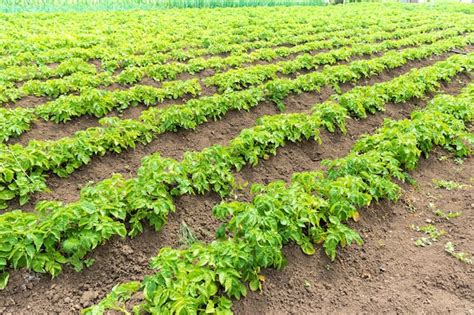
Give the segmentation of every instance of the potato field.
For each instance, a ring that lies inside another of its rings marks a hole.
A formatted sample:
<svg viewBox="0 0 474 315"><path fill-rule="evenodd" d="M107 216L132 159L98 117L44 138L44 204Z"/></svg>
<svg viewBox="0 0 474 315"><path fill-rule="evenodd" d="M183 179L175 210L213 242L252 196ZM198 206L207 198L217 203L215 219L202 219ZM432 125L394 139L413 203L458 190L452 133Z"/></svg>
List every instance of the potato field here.
<svg viewBox="0 0 474 315"><path fill-rule="evenodd" d="M474 169L473 154L474 86L474 6L467 4L358 3L322 6L290 6L39 13L0 13L0 314L266 314L441 313L468 314L474 311Z"/></svg>

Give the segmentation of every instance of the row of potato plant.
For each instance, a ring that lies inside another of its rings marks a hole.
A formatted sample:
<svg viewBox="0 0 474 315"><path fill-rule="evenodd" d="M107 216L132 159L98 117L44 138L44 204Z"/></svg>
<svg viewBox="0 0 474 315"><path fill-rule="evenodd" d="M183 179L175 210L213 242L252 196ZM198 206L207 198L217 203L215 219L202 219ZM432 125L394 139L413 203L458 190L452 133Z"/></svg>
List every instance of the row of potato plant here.
<svg viewBox="0 0 474 315"><path fill-rule="evenodd" d="M86 89L80 96L72 95L62 97L54 101L43 104L32 109L20 107L8 110L0 109L0 125L9 126L0 130L0 141L5 141L14 136L18 136L29 129L29 125L24 121L33 122L37 116L57 122L64 122L74 117L87 114L94 115L100 117L105 115L114 109L122 110L130 106L135 106L140 103L150 106L163 101L167 98L178 98L186 94L197 95L201 90L198 81L194 80L180 81L165 82L161 88L156 88L149 86L138 85L126 90L104 91L106 90ZM459 29L424 35L414 35L401 40L384 42L375 46L369 44L365 44L349 49L341 49L332 52L319 54L313 57L303 56L291 62L286 73L295 71L303 66L312 67L316 64L332 64L341 60L346 60L353 55L373 54L381 50L392 49L403 46L435 41L440 38L452 36L470 29L470 27L463 27ZM251 69L246 75L243 68L240 72L240 79L244 76L243 82L249 83L249 77L259 81L266 76L266 70L258 69ZM231 75L232 84L236 85L236 78ZM16 117L21 117L21 119L11 120Z"/></svg>
<svg viewBox="0 0 474 315"><path fill-rule="evenodd" d="M78 202L67 204L56 201L44 201L37 204L37 212L10 211L0 216L0 262L2 286L6 286L9 268L27 268L36 272L47 272L56 277L64 264L71 264L78 270L92 262L84 259L85 255L114 235L124 236L128 234L133 236L142 231L142 221L146 221L159 230L166 222L169 213L175 211L173 196L206 192L212 190L224 197L228 195L234 186L233 171L239 171L244 165L256 165L261 159L269 156L286 143L312 138L320 141L318 130L322 127L332 131L339 129L345 132L345 122L347 115L362 118L369 112L381 111L387 102L403 102L436 90L441 81L449 80L459 73L473 70L474 55L452 57L428 67L413 70L406 74L384 83L354 89L325 103L315 105L311 113L283 114L261 118L255 127L243 130L228 146L215 145L200 152L187 152L181 162L155 154L143 159L137 178L127 179L117 174L101 182L82 188Z"/></svg>
<svg viewBox="0 0 474 315"><path fill-rule="evenodd" d="M360 57L377 53L399 49L408 46L416 46L421 44L432 43L444 38L452 39L461 38L465 36L470 37L470 34L458 36L466 31L472 31L474 25L458 30L446 30L438 32L426 34L420 34L396 40L389 40L369 45L365 43L354 43L350 48L344 47L315 55L305 54L298 56L292 60L281 61L273 64L255 65L255 66L230 70L207 78L204 81L207 86L216 86L220 91L240 89L259 84L270 79L276 79L279 74L290 75L301 71L317 69L323 65L332 64L341 61L348 61L354 57Z"/></svg>
<svg viewBox="0 0 474 315"><path fill-rule="evenodd" d="M376 25L370 28L352 29L329 33L319 33L303 37L306 43L290 47L263 48L255 50L250 53L244 53L223 57L218 56L206 59L201 57L189 59L186 63L175 62L164 64L153 64L142 67L137 66L127 67L116 76L109 72L93 73L76 72L69 76L46 80L37 79L25 81L19 88L12 83L0 85L0 102L14 102L28 95L56 97L73 92L83 91L89 88L105 87L114 83L127 84L135 83L146 77L150 77L157 81L162 81L166 79L176 79L179 74L186 73L193 74L208 69L222 71L231 67L236 67L259 60L270 61L279 57L287 57L291 54L351 45L355 43L364 42L369 43L392 38L401 38L438 29L449 29L453 25L440 21L428 25L424 24L419 27L414 27L422 22L415 22L401 27L396 23L380 27ZM31 66L20 69L13 67L13 72L20 71L14 76L26 78L24 72L31 77L36 76L30 72ZM470 30L463 26L463 31ZM41 66L37 70L42 73Z"/></svg>
<svg viewBox="0 0 474 315"><path fill-rule="evenodd" d="M95 155L103 155L108 152L120 152L128 148L134 148L137 143L149 143L156 135L170 131L176 131L180 128L193 129L210 119L218 119L231 109L248 110L266 99L275 102L280 109L284 108L283 99L290 94L315 91L326 85L332 85L337 88L340 83L355 81L361 78L373 76L386 70L402 66L410 60L422 59L432 55L442 53L456 47L462 47L471 40L460 38L433 43L434 44L387 53L377 58L355 61L349 64L327 67L322 71L301 75L294 79L278 79L248 90L232 92L199 99L190 100L186 104L167 107L161 109L151 108L143 112L139 120L122 120L118 118L105 118L100 121L104 125L77 132L73 137L67 137L53 141L32 140L26 147L18 144L10 145L0 144L0 208L6 208L9 200L19 197L20 204L26 203L31 193L46 189L46 178L49 171L63 177L69 175L81 166L87 164ZM466 56L454 56L449 59L467 62L472 58L470 54Z"/></svg>
<svg viewBox="0 0 474 315"><path fill-rule="evenodd" d="M193 57L224 53L239 53L246 50L285 44L294 44L299 35L361 27L400 21L407 23L418 20L425 20L426 24L442 19L457 23L461 18L455 14L446 14L440 11L426 12L411 12L406 10L381 8L376 14L366 14L364 8L360 7L349 10L334 10L328 7L323 14L314 19L314 7L308 10L294 9L287 10L277 9L265 11L241 10L222 12L217 16L200 10L191 15L187 12L179 11L171 16L155 13L141 13L127 15L125 22L120 13L109 15L105 18L94 19L94 32L85 32L90 26L90 18L88 25L84 25L84 20L77 20L77 16L59 16L41 21L37 15L33 21L26 17L10 20L11 27L5 26L5 39L0 46L10 51L0 58L0 66L5 67L12 65L58 63L73 57L89 60L100 60L103 68L112 71L122 67L135 65L140 66L156 63L164 63L171 59L178 60L185 60ZM64 48L57 47L44 50L37 46L44 46L44 43L51 43L54 36L64 43ZM73 26L64 37L64 30L56 26L61 24ZM23 39L31 43L22 44ZM117 30L110 34L110 28ZM144 18L150 23L143 23ZM13 53L13 47L18 51ZM2 15L3 21L7 17Z"/></svg>
<svg viewBox="0 0 474 315"><path fill-rule="evenodd" d="M414 169L422 155L428 156L435 145L452 151L458 157L470 156L473 144L472 135L467 135L466 124L473 121L474 105L474 84L470 86L459 96L439 95L429 103L426 109L413 112L410 118L397 121L386 119L383 127L357 141L350 153L343 158L323 161L326 171L309 171L294 174L290 183L275 181L267 185L255 184L251 189L253 196L250 202L222 202L213 208L213 214L224 222L217 231L217 240L205 245L198 241L184 249L163 248L151 261L150 266L156 274L146 276L142 282L128 282L114 287L111 293L96 305L83 310L83 314L102 314L109 310L126 311L125 301L138 291L142 292L144 300L133 307L135 313L170 314L192 314L201 313L232 314L230 299L239 299L247 295L249 289L253 291L261 290L263 285L261 271L265 268L283 269L286 262L282 247L291 242L296 243L305 254L312 255L316 250L313 244L321 244L330 259L334 261L338 246L344 247L354 243L362 245L363 241L358 233L346 225L347 221L359 219L359 210L383 199L396 201L402 191L396 181L406 181L407 172Z"/></svg>
<svg viewBox="0 0 474 315"><path fill-rule="evenodd" d="M176 29L173 35L162 32L159 35L155 32L133 42L133 46L130 46L130 38L125 41L122 36L118 36L116 45L109 44L112 38L101 36L102 41L108 42L109 46L105 46L100 41L96 41L96 45L89 47L77 47L68 45L62 49L52 49L44 52L39 51L8 56L4 58L16 65L16 60L21 61L30 60L34 63L27 65L32 74L36 72L33 66L37 64L42 65L46 63L56 63L66 61L66 56L89 60L93 59L100 60L105 70L113 71L120 67L131 65L144 65L157 63L163 63L171 59L184 60L196 56L234 52L238 52L265 47L270 47L284 43L293 42L292 35L297 37L317 33L343 29L342 25L334 22L329 25L316 20L304 24L301 20L283 21L272 26L274 33L272 37L268 36L268 19L257 24L243 22L241 29L230 28L220 29L220 34L214 29L208 29L209 36L199 36L191 30L179 33ZM62 56L58 59L45 61L45 55ZM51 77L38 72L36 78L46 78ZM10 79L16 81L25 80L23 76ZM200 27L196 27L198 32L207 32ZM0 81L4 81L4 76L0 75ZM195 38L202 44L196 44ZM351 25L354 27L362 22ZM177 41L175 37L181 37ZM122 46L129 46L128 49ZM4 61L0 59L0 64Z"/></svg>
<svg viewBox="0 0 474 315"><path fill-rule="evenodd" d="M258 49L249 53L235 54L223 58L218 56L211 58L196 58L190 59L185 63L175 63L151 65L143 67L129 67L123 70L118 77L118 82L130 84L138 81L145 77L150 77L158 81L165 79L174 78L181 73L188 73L193 74L208 69L220 71L235 67L239 67L247 63L251 63L257 61L270 61L279 58L285 58L293 54L308 52L324 49L329 49L342 46L348 46L352 44L360 42L369 43L392 38L402 38L410 35L423 33L438 29L447 29L453 27L453 23L448 23L444 21L438 21L428 25L418 21L400 26L399 23L385 24L383 26L377 25L370 27L347 29L335 32L301 36L303 43L289 47L283 46Z"/></svg>

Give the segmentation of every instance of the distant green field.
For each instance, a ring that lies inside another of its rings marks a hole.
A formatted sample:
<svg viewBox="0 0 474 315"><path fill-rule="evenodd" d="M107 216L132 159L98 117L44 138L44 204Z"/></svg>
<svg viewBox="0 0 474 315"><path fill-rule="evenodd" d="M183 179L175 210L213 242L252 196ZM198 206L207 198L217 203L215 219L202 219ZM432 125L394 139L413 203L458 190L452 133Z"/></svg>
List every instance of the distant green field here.
<svg viewBox="0 0 474 315"><path fill-rule="evenodd" d="M313 6L324 5L323 0L4 0L0 2L0 12L48 12L71 11L93 11L116 10L147 9L180 8L203 8L226 7L263 6Z"/></svg>
<svg viewBox="0 0 474 315"><path fill-rule="evenodd" d="M324 0L0 0L0 12L9 13L34 12L74 12L107 11L142 10L158 9L181 8L209 8L232 7L281 6L323 6L327 4ZM435 3L439 9L445 4L459 3L457 0L428 0L425 6L431 6ZM465 5L460 7L452 6L446 7L447 10L469 13L474 11L473 6ZM400 2L396 0L344 0L345 3L356 2ZM343 2L343 0L329 0L330 3L339 2Z"/></svg>

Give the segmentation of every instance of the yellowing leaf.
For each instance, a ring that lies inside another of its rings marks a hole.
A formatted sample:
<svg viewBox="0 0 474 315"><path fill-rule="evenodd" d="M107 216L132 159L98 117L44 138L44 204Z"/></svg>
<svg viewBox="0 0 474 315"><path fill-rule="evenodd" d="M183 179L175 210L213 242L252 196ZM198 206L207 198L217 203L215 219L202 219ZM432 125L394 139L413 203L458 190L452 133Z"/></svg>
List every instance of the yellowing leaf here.
<svg viewBox="0 0 474 315"><path fill-rule="evenodd" d="M360 213L356 211L352 216L352 219L356 222L358 222L360 219Z"/></svg>

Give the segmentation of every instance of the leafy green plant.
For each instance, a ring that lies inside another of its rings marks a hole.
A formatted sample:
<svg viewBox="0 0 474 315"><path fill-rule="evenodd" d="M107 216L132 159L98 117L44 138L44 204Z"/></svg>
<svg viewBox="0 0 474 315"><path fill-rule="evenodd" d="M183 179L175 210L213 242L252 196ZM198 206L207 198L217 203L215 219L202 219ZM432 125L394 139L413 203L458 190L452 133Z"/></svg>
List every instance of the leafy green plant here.
<svg viewBox="0 0 474 315"><path fill-rule="evenodd" d="M417 228L417 231L420 231L425 233L429 235L431 239L436 240L437 240L442 236L446 234L446 231L442 230L438 230L434 225L428 224L429 225L422 226Z"/></svg>
<svg viewBox="0 0 474 315"><path fill-rule="evenodd" d="M241 9L238 14L222 12L217 19L214 14L198 13L200 23L189 23L189 12L174 15L183 23L171 22L164 13L155 11L151 13L127 14L126 28L136 30L132 38L130 32L119 32L125 22L118 13L95 13L98 29L113 27L120 29L112 38L108 36L108 41L104 41L101 34L89 34L76 38L65 38L61 28L53 27L46 22L38 23L41 19L35 20L36 37L23 36L30 30L23 26L29 23L29 18L24 16L20 19L9 20L10 24L18 23L24 27L10 27L6 33L11 37L2 47L1 51L5 57L0 60L0 66L36 63L41 64L58 63L73 57L88 60L96 58L101 60L103 67L109 71L130 65L143 66L150 64L163 64L171 59L184 60L192 57L229 52L240 53L245 50L266 47L272 47L287 43L309 42L321 40L323 35L331 38L334 31L342 31L350 35L358 34L366 31L370 34L376 30L381 29L400 37L413 27L424 26L448 27L458 23L459 19L451 13L442 15L425 12L422 16L403 10L394 14L394 9L379 10L377 16L367 16L362 9L352 8L351 13L339 12L322 17L317 20L311 19L311 10L293 10L291 20L287 20L287 10L275 9L271 12L249 12ZM240 27L219 28L219 33L215 34L215 29L224 21L233 21L237 18L255 20L253 13L257 14L259 23L236 23ZM63 24L71 26L67 31L82 33L84 20L76 21L72 25L62 17ZM98 23L107 14L108 23ZM267 26L271 26L273 34L269 37ZM159 20L161 27L158 31L154 26ZM403 25L399 24L401 16L405 17ZM275 19L281 21L277 16L282 16L281 23L274 23ZM201 22L209 27L200 28ZM358 14L358 19L348 18ZM170 50L162 50L165 46Z"/></svg>
<svg viewBox="0 0 474 315"><path fill-rule="evenodd" d="M159 96L165 92L159 89L143 86L138 86L126 91L117 90L113 92L108 92L101 90L90 90L91 87L105 86L117 81L129 84L137 81L149 73L154 79L160 81L167 78L175 79L178 73L187 71L193 73L199 70L203 70L217 63L218 69L222 70L224 60L217 62L217 59L208 60L198 59L197 64L191 61L190 70L184 64L168 65L153 65L135 68L135 73L132 68L124 70L117 78L113 77L107 72L92 74L78 72L64 78L45 81L37 80L27 81L19 88L5 90L4 93L15 97L6 97L4 101L13 100L28 95L46 95L55 97L68 92L81 91L85 95L64 97L54 101L38 106L28 115L32 116L26 124L22 121L8 120L11 125L5 132L4 140L28 130L32 119L37 116L47 120L51 119L58 123L66 121L75 116L87 114L102 116L115 107L123 109L140 101L148 106L163 100L166 95ZM467 27L457 29L441 31L437 33L419 35L418 29L410 30L410 37L392 42L388 41L383 42L381 47L388 49L402 45L407 42L411 45L415 42L422 41L431 42L438 37L442 38L450 35L463 32ZM186 88L186 81L180 82L173 84L165 83L165 87L171 87L173 97L180 96L184 93L195 95L200 91L200 86ZM321 63L334 62L340 57L338 51L343 59L351 52L344 49L318 55ZM377 50L369 44L364 44L357 48L353 48L356 53L372 53ZM211 77L207 79L222 83L221 75L227 75L223 73ZM363 38L368 39L361 34L359 39L353 37L350 42L355 43ZM245 73L250 73L255 70L244 68L238 71ZM398 38L396 33L386 32L384 36L390 36ZM275 100L282 111L284 107L279 98ZM233 65L237 65L236 56L231 56ZM327 61L324 54L332 56L332 61ZM380 40L378 36L374 36L372 41ZM298 64L298 59L289 63ZM161 75L157 75L159 71L165 72ZM245 61L244 56L240 64ZM260 80L253 83L262 83ZM293 72L298 68L293 67ZM275 89L272 94L276 95Z"/></svg>
<svg viewBox="0 0 474 315"><path fill-rule="evenodd" d="M190 245L197 242L197 239L194 233L188 225L183 221L180 226L179 232L180 244L183 245Z"/></svg>
<svg viewBox="0 0 474 315"><path fill-rule="evenodd" d="M417 239L416 239L414 244L419 247L424 247L428 246L432 244L432 240L428 237L422 237Z"/></svg>
<svg viewBox="0 0 474 315"><path fill-rule="evenodd" d="M193 128L210 118L216 119L232 109L247 110L267 99L279 102L289 93L318 90L321 86L321 82L332 82L336 80L347 80L339 77L342 68L355 79L361 76L357 66L352 72L351 64L325 68L326 77L319 72L302 75L293 80L277 79L262 86L245 90L191 100L184 104L161 109L151 108L143 112L139 120L121 120L117 118L105 118L101 120L103 127L94 127L78 132L72 137L66 137L56 141L33 141L25 147L19 145L5 146L1 144L0 156L4 173L8 173L2 181L0 176L0 189L5 190L4 202L0 202L0 207L5 207L6 201L20 195L22 203L27 202L29 194L45 187L45 172L51 171L60 176L67 176L83 165L89 163L92 157L110 152L120 152L126 149L135 147L136 143L148 143L158 134L168 131L175 131L179 128ZM435 89L441 80L448 80L457 73L472 69L472 54L464 56L453 56L424 72L422 76L411 75L415 79L409 90L404 86L397 86L401 81L391 82L389 98L399 102L407 98L418 97ZM404 64L411 58L422 58L458 45L457 41L448 41L421 49L412 49L404 60L402 52L397 57L400 63L395 63L388 54L368 61L356 61L357 64L365 63L381 72L385 64L390 63L390 67ZM341 98L340 105L352 112L352 106ZM279 82L282 84L275 95L275 90L266 88ZM365 108L363 112L353 112L358 117L365 117ZM386 95L385 90L379 90L377 94ZM378 88L387 88L384 84L376 86ZM416 159L416 152L412 152L412 159ZM334 73L329 75L332 68ZM464 111L462 115L469 115Z"/></svg>
<svg viewBox="0 0 474 315"><path fill-rule="evenodd" d="M359 217L357 209L382 199L397 200L401 189L393 180L403 180L406 170L414 167L421 154L428 154L433 148L432 142L454 151L457 156L469 155L468 147L459 142L465 135L467 120L462 120L450 113L452 104L473 107L474 85L470 85L459 98L451 98L449 103L443 96L435 98L424 110L414 112L410 120L388 121L372 135L361 138L346 157L330 161L325 161L326 171L295 173L289 185L282 181L276 181L266 185L254 185L251 189L254 198L249 202L222 202L213 209L214 215L224 222L217 232L218 240L206 245L195 243L185 249L162 248L150 265L157 272L143 280L141 288L146 299L134 308L145 312L166 313L186 312L191 313L216 311L215 306L221 311L230 312L229 298L239 299L247 294L246 283L253 290L258 290L261 285L259 273L262 268L282 268L285 264L282 247L292 240L306 253L310 255L315 253L314 243L321 243L330 258L334 259L338 245L344 246L353 242L361 244L361 237L342 222ZM430 224L418 229L429 234L432 240L439 238L443 234ZM410 151L420 150L415 154L401 154L403 148ZM92 307L88 311L103 310ZM404 135L404 139L400 140L400 135Z"/></svg>
<svg viewBox="0 0 474 315"><path fill-rule="evenodd" d="M474 259L473 261L472 255L469 254L464 252L456 252L455 249L455 245L451 242L447 242L444 248L446 252L460 261L467 264L474 264Z"/></svg>
<svg viewBox="0 0 474 315"><path fill-rule="evenodd" d="M420 43L433 42L437 39L448 36L449 31L442 31L437 33L415 35L407 38L372 44L363 44L355 43L349 48L346 47L315 55L306 54L299 56L292 60L282 61L275 64L257 65L249 68L233 69L226 72L214 75L205 79L206 86L214 85L218 87L220 91L233 90L240 89L259 84L267 80L277 78L277 73L291 74L304 69L308 70L317 68L321 65L332 64L342 60L347 60L351 57L375 53L402 47L408 45L413 45L414 42ZM350 70L354 71L362 77L368 77L377 74L386 67L391 68L395 66L399 62L403 62L404 56L397 55L398 60L392 57L392 64L387 64L376 70L368 64L364 62L360 63L354 62L354 66ZM341 71L336 82L346 82L354 80L350 72ZM405 57L413 51L409 49L404 53ZM324 70L322 74L326 74Z"/></svg>
<svg viewBox="0 0 474 315"><path fill-rule="evenodd" d="M32 122L36 120L33 110L25 108L16 108L12 110L0 108L0 143L8 140L12 137L19 136L24 132L29 130Z"/></svg>
<svg viewBox="0 0 474 315"><path fill-rule="evenodd" d="M96 90L86 90L80 96L73 95L63 96L58 99L39 106L35 110L36 115L46 120L53 120L56 122L65 122L70 120L75 117L87 114L93 115L97 117L102 117L114 109L123 110L131 106L136 106L141 103L147 106L151 106L162 102L166 99L176 99L182 97L187 94L195 96L201 92L201 87L197 79L183 81L176 81L164 82L160 88L155 88L151 86L140 85L136 85L127 90L116 90L112 91Z"/></svg>
<svg viewBox="0 0 474 315"><path fill-rule="evenodd" d="M114 286L111 291L99 304L89 308L84 309L81 313L90 315L103 313L107 310L112 310L120 312L128 315L130 314L127 310L125 303L133 294L139 290L141 283L136 281L132 281Z"/></svg>
<svg viewBox="0 0 474 315"><path fill-rule="evenodd" d="M212 190L223 196L228 196L235 184L233 170L239 170L245 165L255 165L270 154L276 154L276 149L289 141L299 141L312 138L320 142L319 129L322 125L331 130L336 126L344 131L347 110L336 102L332 101L322 104L316 104L311 113L281 114L260 119L254 128L244 130L227 147L213 146L198 152L188 152L180 162L155 154L143 159L136 178L126 180L118 174L95 185L83 188L78 202L65 205L58 202L37 203L39 214L16 211L5 215L0 215L0 225L6 257L15 249L21 264L8 260L4 269L24 267L40 272L47 272L57 276L64 264L72 264L77 271L89 263L83 259L86 254L114 235L126 236L128 227L128 235L134 236L143 230L142 221L146 220L158 230L166 223L168 214L174 211L173 196L194 193L203 193ZM401 86L392 82L404 80L411 82L417 78L433 76L445 79L455 74L450 61L438 63L420 70L414 70L390 81L372 86L373 92L388 93ZM429 104L432 108L457 115L461 119L471 120L468 108L472 107L472 87L468 87L465 92L456 98L439 95ZM415 135L430 143L430 131L439 130L438 125L447 126L442 132L446 134L455 134L464 126L445 115L417 115L421 117ZM384 174L384 165L392 160L389 156L380 156L371 160L351 158L351 164L330 164L333 176L337 176L336 166L351 174L357 174L358 170L365 169L367 174L376 170ZM364 176L365 180L373 182L373 193L387 195L392 199L396 199L400 189L388 181L372 176ZM332 241L327 243L328 254L334 255L334 242L347 243L361 241L334 221L333 226ZM360 185L360 181L347 177L333 184L332 195L335 201L342 195L353 195L348 187ZM344 218L357 217L357 212L349 204L338 203L338 215L344 214ZM406 124L387 124L386 130L393 128L400 134L415 133L411 128L406 129ZM325 236L325 232L315 227L312 231L312 240L321 241ZM367 137L367 144L376 145L375 140L390 144L384 137ZM353 194L359 204L365 204L367 196L360 194ZM429 91L436 81L423 85L417 85L421 91ZM309 241L304 241L304 252L311 253L314 249ZM301 177L300 184L309 185L313 182L307 177ZM469 153L459 144L457 155L461 156ZM407 179L406 172L393 174L400 179ZM437 138L438 143L446 145L451 138L444 142ZM36 248L34 252L26 250L32 246ZM393 139L394 131L387 132ZM432 147L424 145L425 151ZM408 151L413 151L413 147L407 147ZM394 145L401 146L402 140ZM393 149L387 145L387 152ZM462 67L454 67L461 72ZM30 236L39 234L39 238ZM370 97L366 100L370 105ZM299 239L300 244L305 239Z"/></svg>
<svg viewBox="0 0 474 315"><path fill-rule="evenodd" d="M461 189L465 186L454 181L438 179L433 179L432 181L435 185L437 188L449 190L454 190Z"/></svg>
<svg viewBox="0 0 474 315"><path fill-rule="evenodd" d="M122 109L142 103L146 105L200 92L200 84L194 80L166 82L159 89L140 85L121 91L109 91L103 88L114 83L133 84L146 77L159 81L174 80L181 74L213 69L223 80L208 79L224 93L191 100L182 105L148 109L136 120L105 117L100 125L56 141L33 141L26 145L0 145L0 207L5 209L8 201L18 196L22 205L31 193L46 189L45 179L51 172L66 177L96 156L125 150L151 141L156 135L182 128L191 129L211 119L218 119L231 110L248 110L265 101L274 101L281 110L288 95L317 91L325 85L340 91L340 84L365 78L472 43L472 24L456 15L386 8L368 17L363 6L339 13L335 10L314 20L315 11L275 8L271 14L242 10L207 16L207 12L192 12L195 23L179 23L189 19L190 13L177 13L171 19L161 12L132 14L126 21L119 14L97 15L96 32L79 32L77 36L66 36L44 18L25 16L2 16L2 44L0 50L0 102L14 102L27 95L56 97L73 92L81 95L64 96L31 110L17 108L0 112L0 141L20 135L37 116L62 122L86 114L102 117L114 109ZM307 254L315 253L319 242L330 259L334 259L339 246L362 243L361 237L345 223L359 217L358 209L382 199L397 200L401 189L392 179L408 180L406 171L414 168L422 154L426 155L437 145L449 149L458 157L470 155L465 125L474 115L472 85L459 96L439 96L429 103L427 110L414 112L411 120L389 121L374 135L363 138L346 158L324 162L327 171L295 174L291 183L275 182L265 186L253 185L254 198L249 202L224 202L213 210L223 222L216 241L206 246L195 240L187 247L179 250L165 249L151 262L156 272L139 284L135 282L117 286L106 299L85 312L102 313L109 309L126 312L125 301L140 289L145 299L134 311L156 313L231 313L231 298L240 298L262 287L261 269L269 267L283 268L285 261L281 249L287 242L294 242ZM345 133L346 117L362 118L383 108L387 102L398 103L425 96L459 73L472 71L474 55L454 56L430 66L413 70L389 82L354 89L315 106L311 113L285 114L260 119L254 127L243 131L226 146L213 146L199 152L188 152L180 162L155 154L144 159L136 177L128 179L115 175L97 184L83 187L79 200L73 203L39 202L36 212L13 211L0 215L0 287L6 287L10 269L24 268L57 276L66 263L78 271L94 262L86 255L115 235L123 237L142 232L144 220L158 230L164 225L170 212L175 211L173 196L214 191L223 197L228 196L235 185L234 172L267 158L287 143L309 139L320 141L319 128ZM58 16L56 25L68 25L76 32L84 28L84 21L69 22ZM385 51L380 57L337 65L333 63ZM247 64L260 60L271 61L282 57L293 60L252 67ZM300 75L301 70L313 70L322 65L329 65L318 71ZM334 50L313 56L307 53L322 49ZM409 21L401 27L400 20ZM99 70L90 61L97 62Z"/></svg>
<svg viewBox="0 0 474 315"><path fill-rule="evenodd" d="M434 214L437 216L447 220L451 219L456 218L462 215L462 212L456 212L450 211L447 213L439 209L435 209L437 210L434 210Z"/></svg>
<svg viewBox="0 0 474 315"><path fill-rule="evenodd" d="M412 225L412 229L418 232L422 232L428 235L430 237L422 237L416 240L415 243L416 246L420 246L424 247L430 245L432 241L435 242L439 240L440 238L446 234L446 230L440 230L435 226L431 224L430 224L422 226L418 226Z"/></svg>

